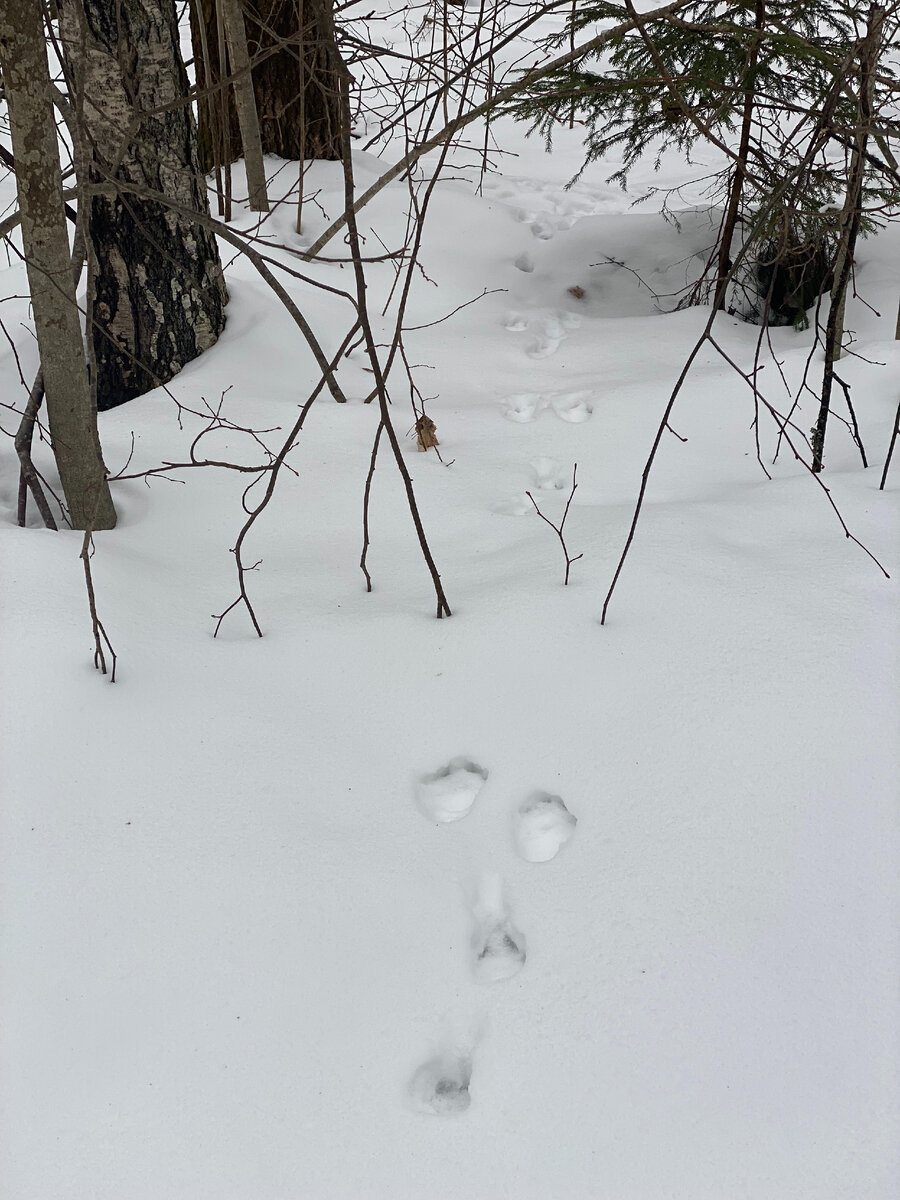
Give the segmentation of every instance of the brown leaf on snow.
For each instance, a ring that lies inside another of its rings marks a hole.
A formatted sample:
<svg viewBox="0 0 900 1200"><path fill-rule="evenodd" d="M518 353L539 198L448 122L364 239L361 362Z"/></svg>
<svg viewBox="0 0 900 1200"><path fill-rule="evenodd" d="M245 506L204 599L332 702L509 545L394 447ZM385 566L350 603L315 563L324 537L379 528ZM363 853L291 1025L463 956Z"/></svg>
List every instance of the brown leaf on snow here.
<svg viewBox="0 0 900 1200"><path fill-rule="evenodd" d="M423 414L415 423L415 428L417 435L417 446L419 451L426 451L431 448L438 446L439 442L435 434L436 426L429 416Z"/></svg>

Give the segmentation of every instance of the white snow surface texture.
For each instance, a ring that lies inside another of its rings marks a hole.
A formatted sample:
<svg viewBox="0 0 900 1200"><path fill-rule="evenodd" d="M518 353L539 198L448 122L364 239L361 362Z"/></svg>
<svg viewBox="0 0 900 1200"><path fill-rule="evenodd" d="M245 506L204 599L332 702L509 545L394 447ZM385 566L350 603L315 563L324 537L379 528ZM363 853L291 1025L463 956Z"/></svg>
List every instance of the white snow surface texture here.
<svg viewBox="0 0 900 1200"><path fill-rule="evenodd" d="M383 441L372 485L368 595L359 568L362 496L378 415L361 347L338 370L350 404L317 399L272 503L248 540L249 586L264 638L236 608L213 640L214 619L237 595L233 555L247 476L208 468L113 484L119 527L96 537L92 564L100 614L120 659L114 686L95 673L78 534L15 527L17 466L10 439L0 442L2 542L2 1097L0 1199L10 1200L890 1200L900 1194L898 859L898 463L878 492L900 375L893 325L900 283L900 238L893 230L863 242L848 318L860 356L842 361L873 468L864 470L845 423L831 421L825 480L848 526L892 576L846 538L820 487L760 420L762 471L755 456L752 394L713 351L700 353L671 422L650 481L643 517L605 626L598 623L660 414L708 310L665 312L614 258L645 274L657 292L677 290L713 235L716 217L689 191L679 228L660 217L648 186L688 177L674 158L638 169L626 193L604 182L616 163L597 163L566 191L581 162L579 131L561 130L553 154L505 120L493 132L506 151L479 191L475 150L433 192L405 342L442 452L417 453L407 383L394 366L393 414L453 615L439 622L400 480ZM236 425L289 428L319 374L295 326L243 257L229 263L228 327L217 346L182 371L169 390L189 409L220 402ZM135 449L129 472L184 459L201 423L160 389L100 417L104 457L114 473ZM409 192L397 181L360 213L368 251L401 245ZM347 301L282 275L330 354L348 329ZM515 816L535 793L561 797L579 824L570 842L571 820L523 838ZM299 239L288 202L262 228L274 242L307 246L327 220L312 203ZM393 264L366 268L376 337L385 341ZM28 381L37 367L25 299L3 303ZM771 330L787 379L798 383L813 334ZM342 210L339 166L316 163L307 186L330 218ZM749 364L758 329L726 315L716 325L727 353ZM560 545L525 493L558 523L577 463L578 486L565 529L573 564L567 588ZM245 435L219 432L205 448L210 457L257 463L261 450ZM398 143L355 157L360 189L403 153ZM25 274L15 257L3 270L3 296L26 296ZM24 396L5 340L0 357L5 395ZM350 291L348 268L320 263L309 274ZM268 159L276 196L297 170ZM795 421L808 430L816 405L805 397ZM460 788L421 784L447 768Z"/></svg>

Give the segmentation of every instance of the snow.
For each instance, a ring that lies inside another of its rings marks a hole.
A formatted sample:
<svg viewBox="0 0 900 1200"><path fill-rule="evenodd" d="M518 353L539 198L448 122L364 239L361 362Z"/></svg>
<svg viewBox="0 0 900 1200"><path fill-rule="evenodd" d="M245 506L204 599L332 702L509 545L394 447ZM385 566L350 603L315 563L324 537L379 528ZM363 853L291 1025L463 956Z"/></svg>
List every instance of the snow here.
<svg viewBox="0 0 900 1200"><path fill-rule="evenodd" d="M251 534L248 585L265 637L236 608L213 640L214 619L237 595L233 555L246 476L208 468L113 484L120 525L97 537L92 565L100 615L120 658L115 686L94 671L78 534L14 527L17 474L11 443L0 444L3 777L0 1194L4 1200L547 1200L885 1200L900 1193L898 870L899 465L877 491L896 404L900 234L892 230L864 243L848 319L860 357L843 361L871 462L867 471L840 420L829 427L825 481L850 530L889 570L890 579L844 534L823 491L784 446L764 413L756 462L752 394L714 352L701 352L671 422L651 478L640 527L604 626L598 623L659 417L708 310L669 311L616 258L671 295L686 286L715 219L688 188L680 229L635 199L684 178L684 165L668 157L621 192L604 181L617 164L599 164L566 190L580 163L578 130L561 132L553 155L502 121L494 133L508 153L478 195L478 171L454 167L433 194L404 340L442 452L417 454L406 380L392 374L393 415L453 616L439 622L398 474L383 445L372 484L368 594L360 568L362 494L378 418L362 348L338 370L349 404L317 399L273 501ZM318 375L307 346L244 258L227 267L231 299L224 338L170 386L183 406L218 405L239 427L288 429ZM204 423L160 390L100 417L107 465L132 472L183 459ZM349 328L347 301L282 275L330 354ZM409 192L395 182L360 214L368 246L401 245ZM22 267L10 260L0 294L27 381L35 370ZM315 207L299 240L288 203L263 227L276 243L306 245L328 222ZM813 334L771 330L788 381L798 383ZM578 462L578 487L565 529L573 564L567 588L558 543L525 494L559 522ZM728 316L716 325L722 348L746 365L760 331ZM317 163L310 186L330 219L342 211L340 169ZM209 437L208 455L259 462L253 438L225 430ZM369 299L379 341L394 266L368 266ZM4 394L22 400L14 358L2 344ZM302 269L352 291L347 266ZM776 368L766 348L762 376L781 404ZM360 187L380 170L374 154L359 155ZM797 420L808 429L816 404L805 396Z"/></svg>
<svg viewBox="0 0 900 1200"><path fill-rule="evenodd" d="M417 800L420 808L425 815L437 823L450 823L461 819L468 815L476 798L487 780L488 772L483 768L459 755L451 760L448 764L435 772L421 777L417 785Z"/></svg>
<svg viewBox="0 0 900 1200"><path fill-rule="evenodd" d="M537 790L519 805L514 815L514 836L517 849L522 858L530 862L547 862L554 858L563 846L570 841L575 831L577 819L568 809L561 797Z"/></svg>
<svg viewBox="0 0 900 1200"><path fill-rule="evenodd" d="M410 1083L410 1098L414 1107L419 1111L442 1116L456 1115L466 1111L472 1101L468 1090L471 1077L471 1063L468 1058L444 1055L433 1058L417 1069Z"/></svg>
<svg viewBox="0 0 900 1200"><path fill-rule="evenodd" d="M478 982L486 984L495 983L511 978L521 970L526 960L525 938L512 922L503 891L502 881L496 873L485 873L480 883L477 898L473 906L474 929L472 940L474 974Z"/></svg>

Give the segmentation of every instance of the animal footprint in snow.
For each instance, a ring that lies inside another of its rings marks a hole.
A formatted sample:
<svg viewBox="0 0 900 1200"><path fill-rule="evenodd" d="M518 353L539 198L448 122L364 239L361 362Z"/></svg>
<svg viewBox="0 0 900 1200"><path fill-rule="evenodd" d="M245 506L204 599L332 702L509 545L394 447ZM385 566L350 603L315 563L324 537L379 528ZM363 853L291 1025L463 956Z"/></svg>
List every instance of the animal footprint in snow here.
<svg viewBox="0 0 900 1200"><path fill-rule="evenodd" d="M465 818L488 777L488 770L463 757L456 757L438 771L419 777L416 793L418 806L425 816L439 823L447 824Z"/></svg>
<svg viewBox="0 0 900 1200"><path fill-rule="evenodd" d="M559 851L573 836L578 819L571 814L560 797L541 791L535 791L516 810L513 820L513 830L516 847L521 857L530 862L545 862L554 858Z"/></svg>
<svg viewBox="0 0 900 1200"><path fill-rule="evenodd" d="M531 344L526 352L531 359L539 360L551 356L557 351L560 343L560 339L542 336L538 336Z"/></svg>
<svg viewBox="0 0 900 1200"><path fill-rule="evenodd" d="M512 332L520 332L525 330L528 326L527 320L522 314L515 312L509 312L505 317L503 323L505 329Z"/></svg>
<svg viewBox="0 0 900 1200"><path fill-rule="evenodd" d="M553 316L534 323L534 330L536 337L526 352L531 358L540 359L549 356L556 352L560 343L567 335L562 323Z"/></svg>
<svg viewBox="0 0 900 1200"><path fill-rule="evenodd" d="M490 875L483 879L473 911L475 925L472 939L473 969L476 980L481 983L488 984L508 979L518 973L526 961L525 938L512 923L502 895L502 885L498 877Z"/></svg>
<svg viewBox="0 0 900 1200"><path fill-rule="evenodd" d="M549 240L553 238L556 231L550 221L546 217L539 218L531 222L530 227L532 232L535 237L541 240Z"/></svg>
<svg viewBox="0 0 900 1200"><path fill-rule="evenodd" d="M534 487L543 490L562 490L568 482L566 477L560 472L560 464L556 459L549 457L540 457L531 463L534 476Z"/></svg>
<svg viewBox="0 0 900 1200"><path fill-rule="evenodd" d="M501 402L504 414L508 419L521 423L533 421L543 406L544 402L542 397L538 394L530 393L520 393L508 396Z"/></svg>
<svg viewBox="0 0 900 1200"><path fill-rule="evenodd" d="M449 1054L438 1054L418 1068L409 1083L409 1094L414 1107L419 1111L444 1116L458 1115L467 1110L471 1102L469 1087L472 1071L471 1059L466 1056L457 1056Z"/></svg>
<svg viewBox="0 0 900 1200"><path fill-rule="evenodd" d="M522 252L514 261L514 266L520 271L524 273L531 273L535 270L534 258L527 252Z"/></svg>
<svg viewBox="0 0 900 1200"><path fill-rule="evenodd" d="M594 409L589 401L590 392L574 392L572 393L562 393L552 398L550 404L557 416L561 419L571 423L582 423L590 419Z"/></svg>
<svg viewBox="0 0 900 1200"><path fill-rule="evenodd" d="M505 500L501 500L493 505L492 511L499 514L509 516L523 516L534 511L532 504L524 494L516 494Z"/></svg>

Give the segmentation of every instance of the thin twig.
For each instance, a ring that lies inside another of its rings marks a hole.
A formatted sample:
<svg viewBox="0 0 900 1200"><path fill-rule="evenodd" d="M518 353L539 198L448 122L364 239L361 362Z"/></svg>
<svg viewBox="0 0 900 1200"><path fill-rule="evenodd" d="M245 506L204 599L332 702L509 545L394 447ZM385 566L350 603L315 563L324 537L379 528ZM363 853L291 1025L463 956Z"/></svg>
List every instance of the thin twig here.
<svg viewBox="0 0 900 1200"><path fill-rule="evenodd" d="M111 658L109 683L114 683L116 679L117 656L103 625L98 616L90 562L93 551L92 528L90 524L84 533L80 557L83 563L94 639L94 665L102 674L107 675L107 663L104 651L104 642Z"/></svg>
<svg viewBox="0 0 900 1200"><path fill-rule="evenodd" d="M538 516L553 529L559 539L566 562L564 581L564 586L568 585L571 565L583 557L583 552L570 558L564 537L564 527L577 486L576 480L577 468L577 462L573 467L572 486L562 518L558 526L553 523L540 509L529 490L525 493L531 501Z"/></svg>
<svg viewBox="0 0 900 1200"><path fill-rule="evenodd" d="M365 484L363 504L363 543L360 561L360 567L366 578L366 593L372 593L372 582L367 566L367 555L370 542L369 531L369 505L371 486L374 474L380 440L384 427L384 422L380 419L374 440L371 455L369 468Z"/></svg>

